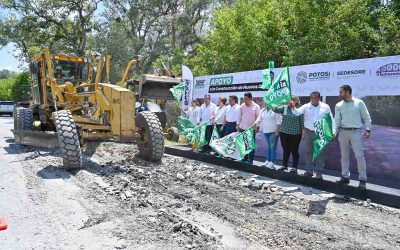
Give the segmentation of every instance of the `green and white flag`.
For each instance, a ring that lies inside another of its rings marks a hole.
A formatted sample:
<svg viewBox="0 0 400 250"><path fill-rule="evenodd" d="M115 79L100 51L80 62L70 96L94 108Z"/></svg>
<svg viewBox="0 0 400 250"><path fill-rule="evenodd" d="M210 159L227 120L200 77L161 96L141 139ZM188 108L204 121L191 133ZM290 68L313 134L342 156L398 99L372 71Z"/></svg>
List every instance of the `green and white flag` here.
<svg viewBox="0 0 400 250"><path fill-rule="evenodd" d="M220 155L224 157L231 157L237 159L241 158L240 157L236 146L236 138L239 134L239 132L235 132L218 139L213 140L210 142L210 146Z"/></svg>
<svg viewBox="0 0 400 250"><path fill-rule="evenodd" d="M254 134L255 136L255 132L254 127L252 127L248 129L241 132L236 138L236 146L240 154L240 159L243 159L245 155L249 154L252 151L256 149L256 144Z"/></svg>
<svg viewBox="0 0 400 250"><path fill-rule="evenodd" d="M193 143L196 139L198 142L199 147L203 147L203 146L207 145L206 135L206 131L207 123L209 122L205 122L201 124L200 124L194 128L194 130L193 132L194 134Z"/></svg>
<svg viewBox="0 0 400 250"><path fill-rule="evenodd" d="M210 144L213 140L220 139L217 127L215 126L214 126L212 134L210 141Z"/></svg>
<svg viewBox="0 0 400 250"><path fill-rule="evenodd" d="M195 126L190 120L182 116L179 116L178 119L178 131L183 135L185 135L188 131L188 129L193 129Z"/></svg>
<svg viewBox="0 0 400 250"><path fill-rule="evenodd" d="M263 79L261 88L264 89L269 89L271 85L274 78L274 71L273 73L274 65L274 61L270 61L269 63L269 67L263 71Z"/></svg>
<svg viewBox="0 0 400 250"><path fill-rule="evenodd" d="M192 143L193 145L195 138L195 136L194 131L196 126L188 119L182 116L179 116L178 119L178 129L179 133L186 137L191 145Z"/></svg>
<svg viewBox="0 0 400 250"><path fill-rule="evenodd" d="M332 127L333 125L331 113L327 113L322 119L318 120L314 123L315 129L315 134L313 142L313 160L317 159L319 155L333 139L333 134Z"/></svg>
<svg viewBox="0 0 400 250"><path fill-rule="evenodd" d="M277 107L286 103L291 100L292 97L290 80L289 69L287 66L280 74L271 86L267 92L264 99L265 104L271 109Z"/></svg>
<svg viewBox="0 0 400 250"><path fill-rule="evenodd" d="M184 92L186 85L186 84L183 80L181 83L177 85L172 88L169 89L173 95L176 100L176 101L180 102L182 99L182 95Z"/></svg>

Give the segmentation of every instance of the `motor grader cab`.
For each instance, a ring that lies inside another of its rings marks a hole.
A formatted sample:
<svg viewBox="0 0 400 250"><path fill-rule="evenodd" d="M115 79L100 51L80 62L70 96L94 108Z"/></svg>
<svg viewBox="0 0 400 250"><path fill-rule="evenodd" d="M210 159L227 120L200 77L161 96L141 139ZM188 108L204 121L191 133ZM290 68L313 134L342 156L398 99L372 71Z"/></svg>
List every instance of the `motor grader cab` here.
<svg viewBox="0 0 400 250"><path fill-rule="evenodd" d="M168 140L175 141L179 141L179 130L175 127L167 127L167 115L165 111L165 106L168 100L175 100L175 99L170 90L172 87L181 83L181 78L176 78L174 73L163 64L163 73L158 75L142 74L138 80L126 80L130 70L135 63L134 61L130 61L127 66L120 82L120 85L125 86L134 92L136 97L136 113L144 111L150 111L156 114L160 121L165 135Z"/></svg>
<svg viewBox="0 0 400 250"><path fill-rule="evenodd" d="M135 97L132 91L122 87L108 83L110 57L106 56L105 83L101 83L103 70L103 58L99 55L86 58L55 54L50 54L49 49L45 49L42 53L34 57L30 65L31 83L31 100L29 108L16 107L16 114L14 118L14 135L16 143L35 146L50 147L58 146L62 149L64 167L69 169L82 167L81 146L88 140L110 140L120 142L132 142L137 141L140 156L149 161L158 161L162 158L164 150L164 141L161 124L157 116L149 111L139 113L135 117ZM92 78L94 65L96 66L94 83ZM134 61L139 64L139 59Z"/></svg>

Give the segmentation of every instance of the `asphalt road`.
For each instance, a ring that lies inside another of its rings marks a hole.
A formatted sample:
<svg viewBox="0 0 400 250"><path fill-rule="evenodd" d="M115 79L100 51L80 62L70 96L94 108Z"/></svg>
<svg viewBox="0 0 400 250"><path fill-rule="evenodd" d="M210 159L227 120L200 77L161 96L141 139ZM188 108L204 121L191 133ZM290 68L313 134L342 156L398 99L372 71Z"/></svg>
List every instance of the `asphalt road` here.
<svg viewBox="0 0 400 250"><path fill-rule="evenodd" d="M10 130L13 124L12 118L0 117L0 215L8 221L9 229L0 232L0 249L175 249L368 249L400 249L400 210L331 194L310 188L240 172L197 161L167 155L158 163L150 163L134 157L137 150L136 145L107 142L87 145L83 154L83 166L81 170L67 171L62 168L62 160L58 151L15 145Z"/></svg>
<svg viewBox="0 0 400 250"><path fill-rule="evenodd" d="M49 175L39 172L43 166L32 166L25 164L28 159L24 153L33 149L13 144L13 137L10 130L13 126L12 118L0 117L0 216L6 219L9 229L0 232L0 249L97 249L112 248L118 245L117 239L108 233L113 226L106 225L102 228L89 228L85 230L79 230L88 219L91 211L96 209L96 203L91 204L90 200L85 200L85 194L79 186L74 183L65 171L58 172L56 171ZM29 160L35 157L31 155Z"/></svg>

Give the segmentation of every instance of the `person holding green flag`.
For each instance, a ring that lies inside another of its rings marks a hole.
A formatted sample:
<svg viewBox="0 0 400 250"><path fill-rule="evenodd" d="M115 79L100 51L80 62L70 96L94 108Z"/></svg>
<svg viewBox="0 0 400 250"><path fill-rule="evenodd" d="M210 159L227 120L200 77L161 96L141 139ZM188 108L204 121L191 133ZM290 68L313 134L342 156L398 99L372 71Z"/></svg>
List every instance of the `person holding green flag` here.
<svg viewBox="0 0 400 250"><path fill-rule="evenodd" d="M253 135L255 142L255 134L259 131L258 125L260 117L260 106L253 101L252 93L248 92L244 94L244 103L240 107L238 114L237 127L237 131L241 132L247 130L252 127L255 127ZM253 163L255 150L252 151L245 155L242 161L248 165L252 165Z"/></svg>
<svg viewBox="0 0 400 250"><path fill-rule="evenodd" d="M283 171L288 169L288 164L290 156L292 154L293 162L291 170L290 168L290 173L297 173L298 166L299 160L299 147L301 140L303 136L304 119L304 115L297 116L293 114L291 107L288 105L283 105L273 109L273 111L277 113L282 114L282 121L280 129L280 139L283 150L283 166L277 170ZM295 107L300 107L300 99L296 96L292 96L291 101L293 101Z"/></svg>
<svg viewBox="0 0 400 250"><path fill-rule="evenodd" d="M182 111L185 115L187 119L189 119L190 122L196 126L200 124L200 111L199 102L197 99L193 99L191 103L191 107L186 111L181 108ZM195 139L192 145L192 149L196 151L197 149L198 151L198 141L196 140Z"/></svg>
<svg viewBox="0 0 400 250"><path fill-rule="evenodd" d="M325 162L325 153L323 149L320 153L318 157L313 161L314 150L314 146L313 144L315 136L315 123L319 120L323 119L326 114L332 116L331 110L328 104L322 102L320 92L314 90L310 95L310 102L301 106L302 107L297 108L294 101L289 102L289 106L293 114L297 116L304 115L304 131L303 129L306 152L305 162L306 160L305 172L301 175L307 177L312 177L315 173L315 178L322 179L322 173L324 168Z"/></svg>
<svg viewBox="0 0 400 250"><path fill-rule="evenodd" d="M214 119L216 113L217 107L214 103L211 102L211 98L208 94L204 96L204 103L201 105L200 110L200 119L201 123L205 123L206 127L205 128L205 137L206 143L202 146L202 150L199 152L205 153L209 153L211 152L211 148L209 145L213 130L213 117ZM201 142L200 145L202 144Z"/></svg>

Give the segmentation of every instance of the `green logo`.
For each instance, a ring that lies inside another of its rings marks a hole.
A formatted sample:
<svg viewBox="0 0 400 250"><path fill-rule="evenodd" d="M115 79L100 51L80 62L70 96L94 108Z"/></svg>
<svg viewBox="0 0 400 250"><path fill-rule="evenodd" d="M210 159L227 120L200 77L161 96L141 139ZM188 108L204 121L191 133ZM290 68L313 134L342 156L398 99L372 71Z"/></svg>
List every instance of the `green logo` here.
<svg viewBox="0 0 400 250"><path fill-rule="evenodd" d="M225 77L221 77L215 78L211 78L210 85L210 86L221 85L229 85L233 84L233 76L229 76Z"/></svg>

